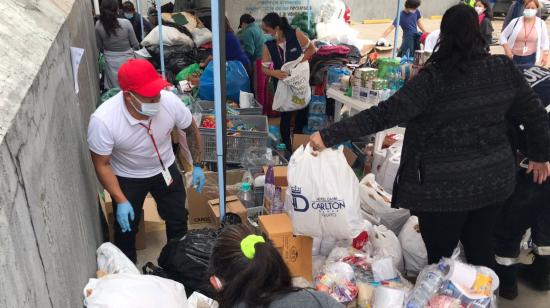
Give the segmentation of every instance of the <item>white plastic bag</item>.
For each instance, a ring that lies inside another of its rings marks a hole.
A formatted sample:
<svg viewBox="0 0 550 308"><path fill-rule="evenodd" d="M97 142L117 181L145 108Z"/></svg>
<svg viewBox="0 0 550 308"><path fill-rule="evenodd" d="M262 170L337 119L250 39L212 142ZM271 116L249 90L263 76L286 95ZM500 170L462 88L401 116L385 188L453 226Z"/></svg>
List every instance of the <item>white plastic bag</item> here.
<svg viewBox="0 0 550 308"><path fill-rule="evenodd" d="M196 46L199 47L203 45L212 41L212 35L211 31L207 28L196 28L191 31L191 33Z"/></svg>
<svg viewBox="0 0 550 308"><path fill-rule="evenodd" d="M358 181L353 171L349 166L343 153L343 146L336 150L328 149L315 156L309 143L306 147L301 146L292 156L288 168L288 186L285 205L292 220L294 234L323 238L344 239L354 238L361 232L364 225L359 209L359 198Z"/></svg>
<svg viewBox="0 0 550 308"><path fill-rule="evenodd" d="M311 89L309 84L310 72L308 61L301 62L303 58L303 56L296 60L286 63L282 66L281 70L288 73L288 77L278 82L277 88L274 96L273 105L273 110L284 112L299 110L306 108L311 100Z"/></svg>
<svg viewBox="0 0 550 308"><path fill-rule="evenodd" d="M113 244L109 242L101 244L97 251L97 256L98 270L104 272L108 274L123 274L121 273L141 275L140 272L131 260L129 260L123 252Z"/></svg>
<svg viewBox="0 0 550 308"><path fill-rule="evenodd" d="M175 28L167 26L162 26L163 36L163 44L167 46L183 45L187 47L192 48L194 45L193 39L186 35ZM141 43L142 46L160 45L159 40L159 36L158 25L145 37Z"/></svg>
<svg viewBox="0 0 550 308"><path fill-rule="evenodd" d="M417 276L424 267L426 267L428 262L427 257L427 252L426 247L419 230L418 229L418 217L414 216L411 216L403 227L398 237L401 244L403 253L406 273L407 276L412 277Z"/></svg>
<svg viewBox="0 0 550 308"><path fill-rule="evenodd" d="M398 234L403 226L410 216L410 211L406 209L396 209L391 207L391 200L392 196L385 191L375 180L374 174L369 174L363 178L360 183L360 192L361 206L362 210L374 216L379 218L380 223L386 226L396 234Z"/></svg>
<svg viewBox="0 0 550 308"><path fill-rule="evenodd" d="M372 235L369 234L369 240L372 244L374 248L374 254L375 258L380 259L386 257L391 257L393 261L394 266L400 273L404 273L404 265L403 256L400 243L396 235L390 230L381 224L380 226L375 226Z"/></svg>
<svg viewBox="0 0 550 308"><path fill-rule="evenodd" d="M89 308L148 308L152 307L175 308L187 308L189 307L185 290L183 285L175 281L151 275L119 274L111 274L99 279L90 279L84 290L84 305Z"/></svg>
<svg viewBox="0 0 550 308"><path fill-rule="evenodd" d="M189 308L218 308L219 304L214 300L198 292L193 292L191 296L188 298L188 302Z"/></svg>

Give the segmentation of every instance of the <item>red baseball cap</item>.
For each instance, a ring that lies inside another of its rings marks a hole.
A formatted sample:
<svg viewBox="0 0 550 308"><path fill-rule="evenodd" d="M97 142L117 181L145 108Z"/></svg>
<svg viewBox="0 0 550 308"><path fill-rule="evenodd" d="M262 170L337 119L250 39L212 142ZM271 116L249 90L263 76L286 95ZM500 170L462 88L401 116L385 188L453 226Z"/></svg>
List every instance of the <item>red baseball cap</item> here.
<svg viewBox="0 0 550 308"><path fill-rule="evenodd" d="M170 84L159 75L152 64L148 61L144 59L130 59L121 66L118 72L118 80L120 87L123 91L132 91L144 97L154 97L158 95L162 89L170 85Z"/></svg>

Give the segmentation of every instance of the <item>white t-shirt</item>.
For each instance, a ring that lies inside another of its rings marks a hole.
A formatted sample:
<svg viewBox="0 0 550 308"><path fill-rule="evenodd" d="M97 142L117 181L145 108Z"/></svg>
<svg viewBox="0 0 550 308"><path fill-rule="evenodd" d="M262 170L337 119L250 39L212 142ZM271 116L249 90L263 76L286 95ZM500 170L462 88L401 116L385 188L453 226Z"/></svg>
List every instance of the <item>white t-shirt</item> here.
<svg viewBox="0 0 550 308"><path fill-rule="evenodd" d="M90 150L99 155L111 155L111 165L114 173L118 176L132 178L147 178L160 174L163 170L151 138L146 129L139 123L149 126L149 120L137 120L129 112L123 100L122 91L102 104L91 116L88 131L88 142ZM157 144L160 155L166 168L172 165L176 160L172 149L171 134L173 128L186 129L191 125L193 117L190 111L175 94L165 90L161 91L160 108L158 114L151 118L151 130Z"/></svg>

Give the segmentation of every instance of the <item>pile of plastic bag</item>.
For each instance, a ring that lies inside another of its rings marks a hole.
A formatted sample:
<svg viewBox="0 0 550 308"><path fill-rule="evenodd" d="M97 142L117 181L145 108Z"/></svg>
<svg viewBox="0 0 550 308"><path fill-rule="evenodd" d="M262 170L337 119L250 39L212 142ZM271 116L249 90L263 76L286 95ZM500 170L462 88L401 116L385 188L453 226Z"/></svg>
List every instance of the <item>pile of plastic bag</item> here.
<svg viewBox="0 0 550 308"><path fill-rule="evenodd" d="M218 303L202 294L195 292L187 299L185 288L182 284L176 281L152 275L142 275L136 267L117 247L110 243L104 243L97 249L98 273L98 278L91 278L83 289L84 301L84 306L90 308L148 308L152 307L175 308L218 308Z"/></svg>
<svg viewBox="0 0 550 308"><path fill-rule="evenodd" d="M417 280L416 286L407 299L406 308L441 307L470 307L485 308L496 307L496 299L495 292L498 288L499 284L498 276L491 269L484 267L478 267L463 263L458 260L459 251L458 248L452 258L444 258L437 264L431 265L422 270Z"/></svg>

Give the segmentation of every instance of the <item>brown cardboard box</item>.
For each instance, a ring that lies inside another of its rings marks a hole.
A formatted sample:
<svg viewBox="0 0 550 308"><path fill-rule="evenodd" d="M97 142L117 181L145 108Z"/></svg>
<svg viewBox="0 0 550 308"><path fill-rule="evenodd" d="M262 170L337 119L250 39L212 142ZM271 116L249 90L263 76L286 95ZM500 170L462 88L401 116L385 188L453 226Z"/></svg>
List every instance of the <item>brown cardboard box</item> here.
<svg viewBox="0 0 550 308"><path fill-rule="evenodd" d="M237 196L226 196L226 213L233 213L239 215L243 223L245 223L248 221L247 216L247 210L238 198ZM220 199L208 200L208 207L213 221L218 227L220 224Z"/></svg>
<svg viewBox="0 0 550 308"><path fill-rule="evenodd" d="M105 200L103 200L100 195L100 200L103 213L107 223L109 231L109 241L114 243L114 228L115 216L113 212L112 201L109 193L105 190ZM145 233L146 233L144 219L145 221L145 215L142 209L141 217L138 228L138 232L136 235L136 250L142 250L146 248L146 244Z"/></svg>
<svg viewBox="0 0 550 308"><path fill-rule="evenodd" d="M293 153L297 149L302 145L306 146L309 141L309 135L295 134L293 136L293 145L292 143ZM346 147L345 146L343 152L349 165L353 167L353 165L357 159L357 157L354 152L350 149Z"/></svg>
<svg viewBox="0 0 550 308"><path fill-rule="evenodd" d="M313 238L305 236L294 236L292 233L292 224L289 216L286 214L279 214L260 216L259 223L261 231L267 235L281 255L289 269L293 277L303 277L311 282L313 281L312 272L312 250Z"/></svg>
<svg viewBox="0 0 550 308"><path fill-rule="evenodd" d="M185 178L186 180L187 206L189 214L188 219L188 224L206 224L213 223L210 210L207 201L219 198L218 175L216 172L205 172L206 182L201 193L198 193L194 188L190 186L191 180L191 173L186 174ZM241 182L245 171L243 170L232 170L226 172L226 186L227 196L234 195L238 193L239 188L237 184Z"/></svg>
<svg viewBox="0 0 550 308"><path fill-rule="evenodd" d="M286 166L274 166L273 168L275 180L275 186L280 187L284 187L288 186L287 176L288 172L288 167ZM268 167L264 166L263 169L264 174L268 173L267 172Z"/></svg>

